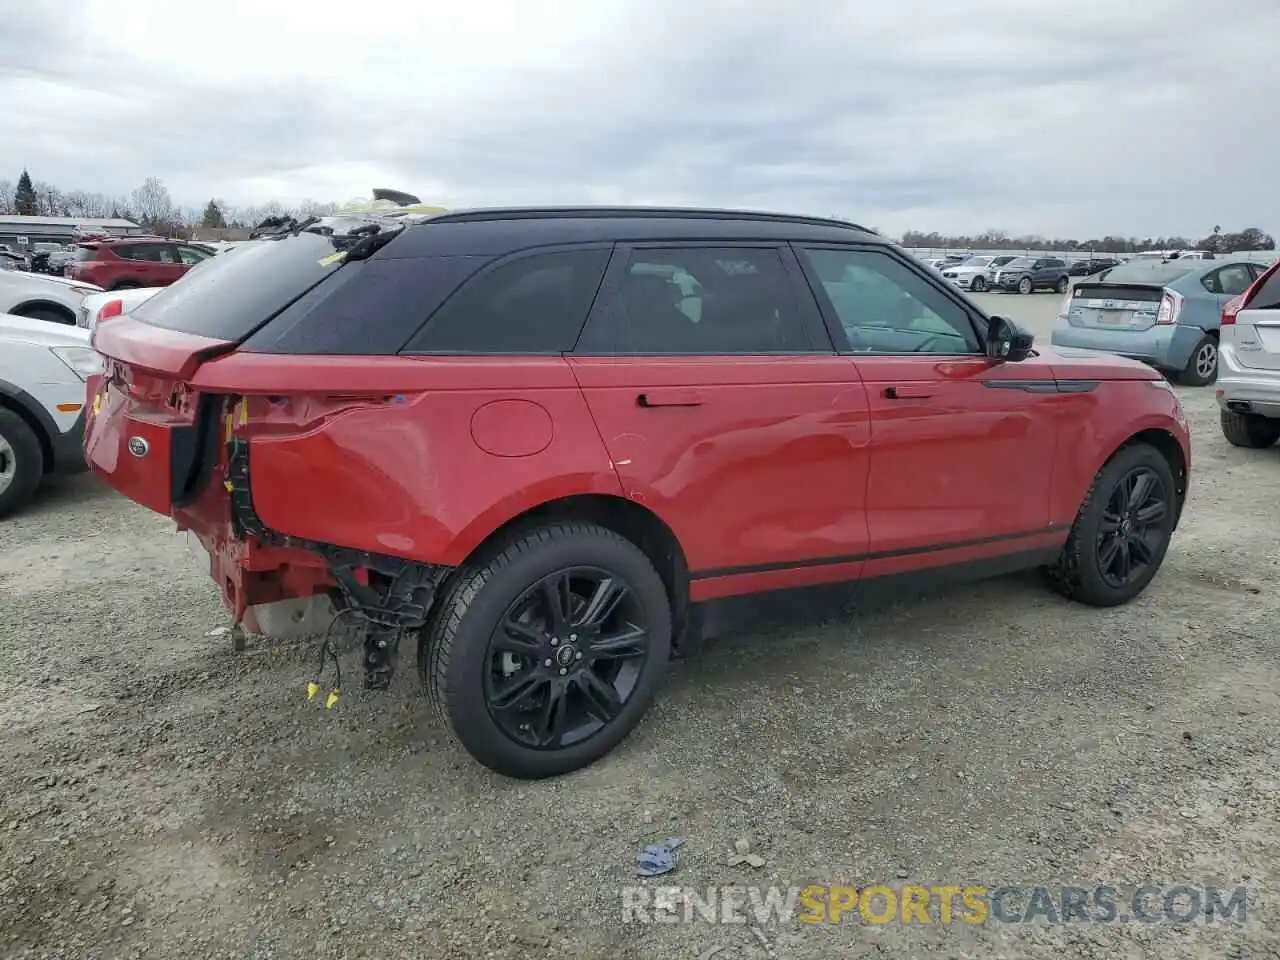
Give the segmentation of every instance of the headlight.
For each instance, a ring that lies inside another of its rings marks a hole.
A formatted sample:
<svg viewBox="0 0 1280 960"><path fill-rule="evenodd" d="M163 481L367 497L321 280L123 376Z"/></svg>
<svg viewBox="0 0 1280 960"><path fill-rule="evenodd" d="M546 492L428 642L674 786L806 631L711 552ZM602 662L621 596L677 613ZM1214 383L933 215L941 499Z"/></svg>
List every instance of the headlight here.
<svg viewBox="0 0 1280 960"><path fill-rule="evenodd" d="M102 356L95 350L90 347L68 346L50 347L51 351L83 381L89 377L103 373L105 368Z"/></svg>

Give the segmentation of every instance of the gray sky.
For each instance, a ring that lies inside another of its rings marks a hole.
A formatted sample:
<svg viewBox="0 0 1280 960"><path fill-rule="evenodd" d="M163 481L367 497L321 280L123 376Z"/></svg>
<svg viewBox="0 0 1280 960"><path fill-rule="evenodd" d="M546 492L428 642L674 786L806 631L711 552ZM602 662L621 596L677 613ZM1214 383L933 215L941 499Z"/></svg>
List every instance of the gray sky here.
<svg viewBox="0 0 1280 960"><path fill-rule="evenodd" d="M0 0L0 179L14 180L22 168L62 188L125 194L149 175L159 176L184 207L218 196L233 204L366 197L373 186L399 187L446 206L572 202L705 204L840 215L896 233L907 228L974 233L989 227L1059 236L1205 234L1215 225L1280 230L1280 136L1275 95L1280 88L1280 3L1270 0L841 0L449 0L359 3L219 0L213 3Z"/></svg>

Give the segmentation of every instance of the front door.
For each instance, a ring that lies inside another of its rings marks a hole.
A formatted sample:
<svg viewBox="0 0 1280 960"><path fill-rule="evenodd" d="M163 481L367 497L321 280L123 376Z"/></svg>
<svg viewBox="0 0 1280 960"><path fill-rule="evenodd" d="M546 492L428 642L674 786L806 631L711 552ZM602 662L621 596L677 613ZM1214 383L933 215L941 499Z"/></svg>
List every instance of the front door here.
<svg viewBox="0 0 1280 960"><path fill-rule="evenodd" d="M665 520L684 549L692 578L694 599L857 577L869 542L861 499L867 478L868 408L865 390L847 361L836 354L792 254L785 245L670 244L619 246L571 363L627 496Z"/></svg>
<svg viewBox="0 0 1280 960"><path fill-rule="evenodd" d="M1018 363L1000 363L985 357L981 334L986 321L956 296L902 258L881 248L820 247L798 250L836 338L866 385L871 421L871 460L865 499L870 549L864 577L989 555L1035 549L1059 535L1049 532L1051 478L1057 440L1054 409L1058 396L1049 365L1034 358Z"/></svg>

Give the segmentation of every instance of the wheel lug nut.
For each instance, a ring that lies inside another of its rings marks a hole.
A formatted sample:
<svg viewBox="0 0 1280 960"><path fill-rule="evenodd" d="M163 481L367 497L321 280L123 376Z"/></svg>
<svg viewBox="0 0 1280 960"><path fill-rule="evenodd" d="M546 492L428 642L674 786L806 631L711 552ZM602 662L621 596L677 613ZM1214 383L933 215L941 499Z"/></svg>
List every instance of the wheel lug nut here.
<svg viewBox="0 0 1280 960"><path fill-rule="evenodd" d="M571 634L569 638L570 642L575 642L578 638L576 634Z"/></svg>
<svg viewBox="0 0 1280 960"><path fill-rule="evenodd" d="M562 676L566 675L567 671L564 667L559 670L559 674Z"/></svg>
<svg viewBox="0 0 1280 960"><path fill-rule="evenodd" d="M552 666L553 662L553 661L549 658L544 661L544 666L548 667Z"/></svg>
<svg viewBox="0 0 1280 960"><path fill-rule="evenodd" d="M559 639L553 637L550 641L551 646L556 647L559 643Z"/></svg>
<svg viewBox="0 0 1280 960"><path fill-rule="evenodd" d="M576 655L575 659L579 660L583 659L583 654L580 650Z"/></svg>

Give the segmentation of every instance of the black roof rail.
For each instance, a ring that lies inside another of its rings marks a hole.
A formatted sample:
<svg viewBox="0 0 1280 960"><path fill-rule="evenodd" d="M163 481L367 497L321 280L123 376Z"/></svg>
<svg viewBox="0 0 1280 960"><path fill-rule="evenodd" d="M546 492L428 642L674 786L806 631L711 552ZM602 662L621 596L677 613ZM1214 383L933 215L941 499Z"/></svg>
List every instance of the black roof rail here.
<svg viewBox="0 0 1280 960"><path fill-rule="evenodd" d="M653 218L742 220L838 227L873 234L873 230L851 222L839 219L761 211L735 210L729 209L629 206L562 206L558 207L519 207L481 208L451 211L431 216L428 222L475 222L518 219L553 218Z"/></svg>

